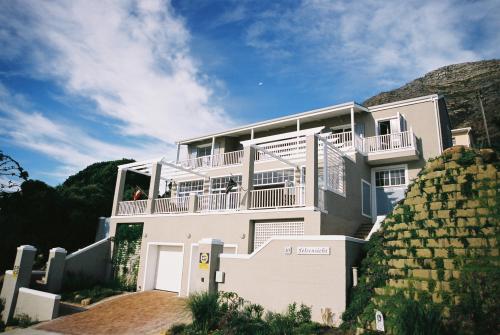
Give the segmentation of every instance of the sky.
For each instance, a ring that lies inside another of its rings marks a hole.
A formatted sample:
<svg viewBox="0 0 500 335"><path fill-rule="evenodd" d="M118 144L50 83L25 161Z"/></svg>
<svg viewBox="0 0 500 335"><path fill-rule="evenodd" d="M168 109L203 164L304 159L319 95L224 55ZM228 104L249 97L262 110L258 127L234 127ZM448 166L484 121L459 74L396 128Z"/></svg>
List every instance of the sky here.
<svg viewBox="0 0 500 335"><path fill-rule="evenodd" d="M129 158L140 160L164 156L175 160L175 141L258 121L350 101L361 102L374 94L396 88L432 70L445 65L500 57L500 1L432 1L356 1L288 0L284 1L206 0L116 0L48 0L44 1L0 0L0 150L18 160L32 177L56 185L93 162Z"/></svg>

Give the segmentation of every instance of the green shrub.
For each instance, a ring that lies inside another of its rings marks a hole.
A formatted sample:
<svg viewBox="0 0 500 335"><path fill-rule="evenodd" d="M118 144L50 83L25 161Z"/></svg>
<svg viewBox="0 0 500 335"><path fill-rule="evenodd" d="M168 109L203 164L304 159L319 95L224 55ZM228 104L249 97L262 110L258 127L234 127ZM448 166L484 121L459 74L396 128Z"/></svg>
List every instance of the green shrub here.
<svg viewBox="0 0 500 335"><path fill-rule="evenodd" d="M102 300L111 296L118 295L124 292L115 289L111 287L105 287L97 285L93 287L88 289L78 290L70 292L62 292L62 301L68 301L74 303L80 303L84 299L90 298L92 303Z"/></svg>
<svg viewBox="0 0 500 335"><path fill-rule="evenodd" d="M39 322L37 321L39 320L33 320L29 315L22 313L24 314L19 314L15 316L12 320L12 325L17 326L21 328L27 328Z"/></svg>
<svg viewBox="0 0 500 335"><path fill-rule="evenodd" d="M220 320L221 314L219 303L219 294L215 293L202 292L191 295L187 301L187 305L192 314L193 320L193 327L197 330L207 334L210 331L215 330Z"/></svg>
<svg viewBox="0 0 500 335"><path fill-rule="evenodd" d="M321 332L322 327L318 324L311 321L311 309L303 304L298 307L295 303L289 305L285 314L269 312L264 316L264 308L259 305L250 303L232 292L221 292L219 293L198 293L189 297L187 305L192 314L193 320L192 324L186 325L175 325L170 330L170 334L199 335L203 334L246 335L302 335L317 334Z"/></svg>
<svg viewBox="0 0 500 335"><path fill-rule="evenodd" d="M386 322L386 326L394 335L435 335L444 334L443 323L441 319L442 311L438 306L429 301L418 301L404 297L402 292L388 299L386 307L386 311L387 317Z"/></svg>
<svg viewBox="0 0 500 335"><path fill-rule="evenodd" d="M459 299L459 303L451 308L450 327L453 333L460 334L500 334L500 305L498 302L500 299L500 269L494 262L490 264L487 259L483 259L468 264L464 266L460 279L455 282L453 286L453 294Z"/></svg>
<svg viewBox="0 0 500 335"><path fill-rule="evenodd" d="M4 309L5 304L5 300L3 299L4 298L0 299L0 332L3 332L5 329L5 325L3 321L2 320L2 316Z"/></svg>

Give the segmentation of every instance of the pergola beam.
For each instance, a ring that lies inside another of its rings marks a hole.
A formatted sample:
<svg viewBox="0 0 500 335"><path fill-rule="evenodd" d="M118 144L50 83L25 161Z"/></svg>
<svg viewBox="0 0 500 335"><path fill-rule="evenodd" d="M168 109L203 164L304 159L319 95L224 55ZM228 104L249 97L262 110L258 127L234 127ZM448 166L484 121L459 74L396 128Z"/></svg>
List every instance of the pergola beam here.
<svg viewBox="0 0 500 335"><path fill-rule="evenodd" d="M261 151L267 155L268 155L286 164L294 167L298 169L300 168L300 166L286 159L281 157L270 151L255 144L250 145L256 149L256 150Z"/></svg>
<svg viewBox="0 0 500 335"><path fill-rule="evenodd" d="M167 161L163 159L160 162L160 163L168 166L185 172L194 174L204 178L208 178L208 176L207 175L191 169L185 168L177 164L170 162Z"/></svg>

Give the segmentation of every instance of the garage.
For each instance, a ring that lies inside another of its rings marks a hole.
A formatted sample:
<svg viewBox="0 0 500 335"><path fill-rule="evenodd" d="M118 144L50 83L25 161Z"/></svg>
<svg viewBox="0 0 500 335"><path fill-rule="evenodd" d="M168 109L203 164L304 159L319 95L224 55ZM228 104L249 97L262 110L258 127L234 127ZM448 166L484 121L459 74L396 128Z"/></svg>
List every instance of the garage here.
<svg viewBox="0 0 500 335"><path fill-rule="evenodd" d="M180 292L181 287L183 264L183 252L182 247L174 246L168 246L164 245L158 247L155 282L154 283L154 289L175 292Z"/></svg>

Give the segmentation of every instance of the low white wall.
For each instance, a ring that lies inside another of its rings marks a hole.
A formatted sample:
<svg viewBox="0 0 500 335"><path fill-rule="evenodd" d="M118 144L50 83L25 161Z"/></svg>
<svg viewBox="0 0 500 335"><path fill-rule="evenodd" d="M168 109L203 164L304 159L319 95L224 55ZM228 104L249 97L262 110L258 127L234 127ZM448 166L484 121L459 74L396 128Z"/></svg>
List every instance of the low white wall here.
<svg viewBox="0 0 500 335"><path fill-rule="evenodd" d="M45 321L54 319L58 316L60 297L59 295L52 294L26 288L20 288L17 300L16 309L15 307L14 317L24 314L28 315L33 321Z"/></svg>
<svg viewBox="0 0 500 335"><path fill-rule="evenodd" d="M359 258L364 241L350 237L330 235L320 236L276 237L272 239L250 255L234 255L224 254L220 255L220 271L225 272L225 282L218 285L219 291L231 291L252 302L260 304L268 310L282 312L286 310L288 304L295 302L302 303L311 307L313 320L330 324L339 324L341 315L346 308L348 287L352 286L351 269ZM330 320L324 319L324 312L328 310L332 313ZM304 247L309 248L300 255L300 250L304 251ZM320 248L320 252L310 248Z"/></svg>

